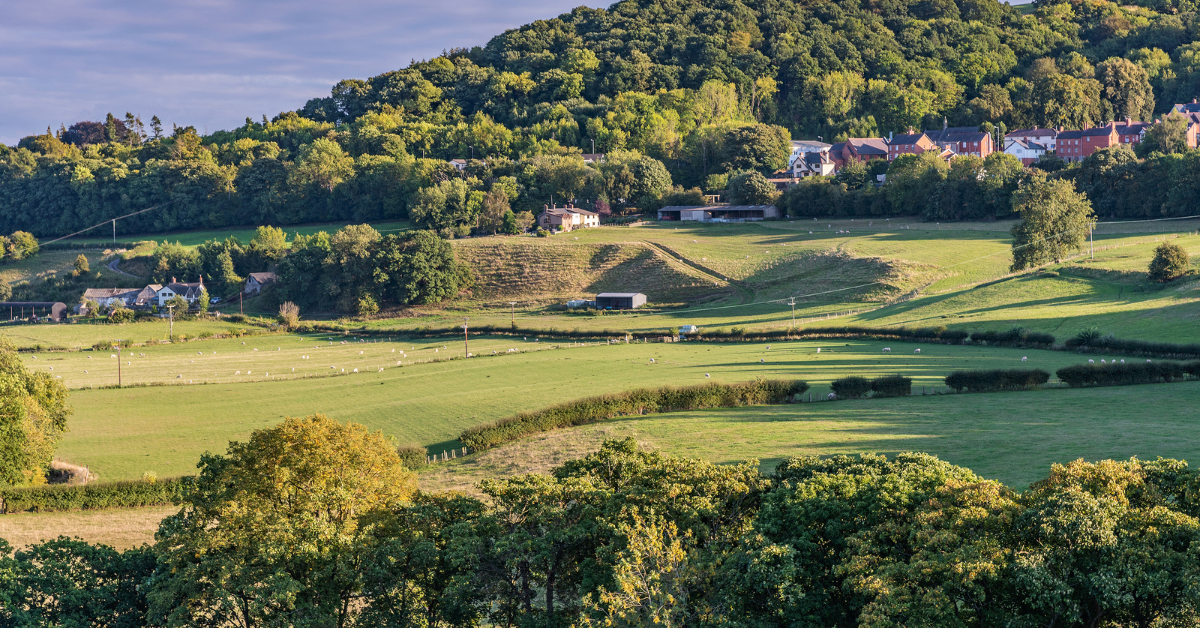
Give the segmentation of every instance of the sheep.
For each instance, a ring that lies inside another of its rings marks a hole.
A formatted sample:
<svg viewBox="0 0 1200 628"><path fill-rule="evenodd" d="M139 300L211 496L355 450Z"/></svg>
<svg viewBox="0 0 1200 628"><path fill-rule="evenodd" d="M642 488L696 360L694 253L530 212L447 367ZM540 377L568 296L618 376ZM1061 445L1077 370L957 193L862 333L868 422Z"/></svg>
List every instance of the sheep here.
<svg viewBox="0 0 1200 628"><path fill-rule="evenodd" d="M760 363L765 363L765 359L760 359Z"/></svg>
<svg viewBox="0 0 1200 628"><path fill-rule="evenodd" d="M1104 364L1107 362L1103 359L1101 359L1100 363L1103 364Z"/></svg>
<svg viewBox="0 0 1200 628"><path fill-rule="evenodd" d="M88 359L92 359L92 356L88 355L90 356L87 356Z"/></svg>
<svg viewBox="0 0 1200 628"><path fill-rule="evenodd" d="M329 367L334 370L338 367L330 365L332 366Z"/></svg>
<svg viewBox="0 0 1200 628"><path fill-rule="evenodd" d="M241 373L240 371L236 371L235 374L236 375L240 375Z"/></svg>
<svg viewBox="0 0 1200 628"><path fill-rule="evenodd" d="M705 373L705 377L708 378L710 378L710 374L709 373Z"/></svg>
<svg viewBox="0 0 1200 628"><path fill-rule="evenodd" d="M650 362L653 363L656 361L652 358L650 358Z"/></svg>
<svg viewBox="0 0 1200 628"><path fill-rule="evenodd" d="M1027 356L1023 356L1021 359L1021 362L1027 362Z"/></svg>
<svg viewBox="0 0 1200 628"><path fill-rule="evenodd" d="M921 349L919 348L918 348L914 350L914 354L919 354L921 353Z"/></svg>
<svg viewBox="0 0 1200 628"><path fill-rule="evenodd" d="M382 368L383 367L379 368L378 372L382 372L385 370Z"/></svg>
<svg viewBox="0 0 1200 628"><path fill-rule="evenodd" d="M359 352L360 354L361 355L365 352L361 351Z"/></svg>
<svg viewBox="0 0 1200 628"><path fill-rule="evenodd" d="M1089 359L1088 362L1090 364L1095 364L1094 359Z"/></svg>
<svg viewBox="0 0 1200 628"><path fill-rule="evenodd" d="M181 373L180 375L177 375L176 379L181 379L182 377Z"/></svg>
<svg viewBox="0 0 1200 628"><path fill-rule="evenodd" d="M358 369L356 368L354 368L353 371L354 373L358 373Z"/></svg>
<svg viewBox="0 0 1200 628"><path fill-rule="evenodd" d="M768 350L772 349L771 348L771 346L769 345L765 348Z"/></svg>
<svg viewBox="0 0 1200 628"><path fill-rule="evenodd" d="M832 401L832 400L836 400L836 394L831 392L826 397L826 399Z"/></svg>
<svg viewBox="0 0 1200 628"><path fill-rule="evenodd" d="M118 357L114 354L110 354L110 358L112 358L114 359Z"/></svg>
<svg viewBox="0 0 1200 628"><path fill-rule="evenodd" d="M198 356L199 355L202 355L202 352L201 351L197 351ZM144 356L144 354L139 354L142 355Z"/></svg>
<svg viewBox="0 0 1200 628"><path fill-rule="evenodd" d="M1124 364L1126 360L1122 359L1120 361L1121 364Z"/></svg>
<svg viewBox="0 0 1200 628"><path fill-rule="evenodd" d="M886 347L881 350L885 353L889 353L891 352L891 348L890 347Z"/></svg>
<svg viewBox="0 0 1200 628"><path fill-rule="evenodd" d="M821 352L821 348L817 348L816 352L819 353Z"/></svg>
<svg viewBox="0 0 1200 628"><path fill-rule="evenodd" d="M55 367L51 366L49 368L50 371L53 371Z"/></svg>
<svg viewBox="0 0 1200 628"><path fill-rule="evenodd" d="M258 350L257 348L253 348L253 351L257 352Z"/></svg>
<svg viewBox="0 0 1200 628"><path fill-rule="evenodd" d="M88 372L87 370L84 371L86 375Z"/></svg>

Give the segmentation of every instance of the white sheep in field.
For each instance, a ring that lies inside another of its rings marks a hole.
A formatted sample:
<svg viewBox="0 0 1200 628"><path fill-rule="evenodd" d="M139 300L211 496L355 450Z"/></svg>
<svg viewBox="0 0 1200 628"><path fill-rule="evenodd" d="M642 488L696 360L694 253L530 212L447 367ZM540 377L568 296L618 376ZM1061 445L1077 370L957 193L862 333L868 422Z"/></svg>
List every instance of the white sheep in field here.
<svg viewBox="0 0 1200 628"><path fill-rule="evenodd" d="M180 375L177 375L176 379L181 379L182 377L181 373Z"/></svg>
<svg viewBox="0 0 1200 628"><path fill-rule="evenodd" d="M835 400L836 398L836 394L831 392L827 395L826 399L829 400Z"/></svg>
<svg viewBox="0 0 1200 628"><path fill-rule="evenodd" d="M118 357L114 354L110 354L110 358L112 358L114 359Z"/></svg>
<svg viewBox="0 0 1200 628"><path fill-rule="evenodd" d="M919 354L921 353L921 349L919 348L914 350L914 354Z"/></svg>
<svg viewBox="0 0 1200 628"><path fill-rule="evenodd" d="M885 347L882 351L886 353L890 353L891 352L891 348L889 347Z"/></svg>
<svg viewBox="0 0 1200 628"><path fill-rule="evenodd" d="M821 352L821 348L817 348L816 352L819 353Z"/></svg>
<svg viewBox="0 0 1200 628"><path fill-rule="evenodd" d="M236 371L235 374L236 375L240 375L241 373L240 371Z"/></svg>
<svg viewBox="0 0 1200 628"><path fill-rule="evenodd" d="M379 368L378 372L382 372L385 370L382 368L383 367Z"/></svg>
<svg viewBox="0 0 1200 628"><path fill-rule="evenodd" d="M705 373L705 377L708 378L710 378L710 374L709 373Z"/></svg>
<svg viewBox="0 0 1200 628"><path fill-rule="evenodd" d="M1088 362L1090 364L1095 364L1094 359L1089 359Z"/></svg>
<svg viewBox="0 0 1200 628"><path fill-rule="evenodd" d="M1023 356L1021 359L1021 362L1027 362L1027 356Z"/></svg>
<svg viewBox="0 0 1200 628"><path fill-rule="evenodd" d="M1101 359L1100 363L1102 364L1106 364L1106 361L1103 359Z"/></svg>
<svg viewBox="0 0 1200 628"><path fill-rule="evenodd" d="M54 369L55 368L51 366L50 368L49 366L49 370L53 371Z"/></svg>
<svg viewBox="0 0 1200 628"><path fill-rule="evenodd" d="M1126 360L1122 359L1120 361L1121 364L1124 364Z"/></svg>
<svg viewBox="0 0 1200 628"><path fill-rule="evenodd" d="M356 368L354 368L353 371L354 373L358 373L358 369Z"/></svg>

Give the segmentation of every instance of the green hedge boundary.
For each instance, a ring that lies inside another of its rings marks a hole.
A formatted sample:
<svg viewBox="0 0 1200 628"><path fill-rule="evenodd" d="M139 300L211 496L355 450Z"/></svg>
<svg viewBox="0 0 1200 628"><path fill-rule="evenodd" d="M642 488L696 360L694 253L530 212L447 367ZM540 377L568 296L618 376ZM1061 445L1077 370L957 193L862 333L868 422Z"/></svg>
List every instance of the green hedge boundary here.
<svg viewBox="0 0 1200 628"><path fill-rule="evenodd" d="M1200 376L1200 361L1186 362L1147 362L1141 363L1119 364L1115 363L1103 364L1083 364L1064 367L1056 372L1058 378L1073 388L1144 384L1170 382L1184 379L1188 376Z"/></svg>
<svg viewBox="0 0 1200 628"><path fill-rule="evenodd" d="M945 377L945 384L957 392L969 391L974 392L986 392L1022 390L1035 388L1048 382L1051 376L1048 372L1038 369L1010 369L1008 370L968 370L956 371Z"/></svg>
<svg viewBox="0 0 1200 628"><path fill-rule="evenodd" d="M735 407L790 402L810 388L804 381L776 380L761 380L752 382L729 384L714 383L687 387L670 387L638 389L626 392L586 398L550 407L542 410L522 413L487 424L469 428L460 434L460 440L472 450L481 451L533 434L556 429L598 422L616 417L723 407Z"/></svg>
<svg viewBox="0 0 1200 628"><path fill-rule="evenodd" d="M185 491L194 478L185 476L148 482L144 480L73 485L67 484L0 488L0 514L27 512L59 512L113 508L126 508L180 504Z"/></svg>

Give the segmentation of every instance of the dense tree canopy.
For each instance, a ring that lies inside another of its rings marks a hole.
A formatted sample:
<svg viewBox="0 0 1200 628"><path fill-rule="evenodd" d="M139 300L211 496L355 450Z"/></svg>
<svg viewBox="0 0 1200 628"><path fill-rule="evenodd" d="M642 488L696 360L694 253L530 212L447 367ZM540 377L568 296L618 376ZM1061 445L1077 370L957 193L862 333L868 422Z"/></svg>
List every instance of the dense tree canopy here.
<svg viewBox="0 0 1200 628"><path fill-rule="evenodd" d="M730 173L754 169L765 175L782 165L789 137L871 136L940 125L1079 126L1127 117L1151 119L1200 94L1200 51L1193 5L1172 0L1131 5L1099 1L1039 2L1029 15L994 0L919 0L878 3L837 0L808 3L761 0L739 2L624 0L606 10L585 8L505 32L479 47L457 50L373 77L345 79L296 110L201 137L190 126L164 131L155 117L148 130L135 115L79 122L22 139L17 148L0 149L0 231L29 230L39 236L64 234L141 208L159 208L117 224L126 233L234 225L401 218L432 200L419 192L458 178L474 193L489 193L500 184L515 214L566 199L594 208L653 207L674 184L720 192ZM467 211L444 233L495 230L501 217ZM1177 152L1177 134L1170 127L1146 151ZM609 162L584 165L580 153L609 154ZM450 159L477 160L460 172L445 162ZM874 198L853 201L871 208Z"/></svg>

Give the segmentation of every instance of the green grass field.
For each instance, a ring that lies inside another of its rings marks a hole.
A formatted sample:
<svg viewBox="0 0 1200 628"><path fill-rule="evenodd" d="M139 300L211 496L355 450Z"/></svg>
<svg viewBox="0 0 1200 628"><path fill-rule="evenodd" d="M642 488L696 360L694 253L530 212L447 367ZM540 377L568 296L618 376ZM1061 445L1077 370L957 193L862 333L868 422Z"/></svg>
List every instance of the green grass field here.
<svg viewBox="0 0 1200 628"><path fill-rule="evenodd" d="M433 343L405 342L316 346L292 344L285 353L283 338L249 340L244 348L239 341L206 341L159 348L124 368L141 381L174 381L175 371L186 367L222 370L228 383L72 391L69 401L75 409L70 431L59 448L59 457L89 467L108 480L135 478L150 470L163 477L193 472L200 453L223 451L229 440L244 439L251 430L272 425L283 417L319 413L384 431L399 443L417 443L436 451L458 445L457 436L464 428L512 414L586 396L650 386L746 381L757 377L804 379L812 384L815 399L826 393L829 381L850 374L868 376L898 373L913 377L918 386L935 386L952 369L1036 367L1050 371L1079 361L1078 355L1062 352L902 343L809 341L768 344L720 344L698 343L608 345L540 350L511 355L377 368L402 348L413 357L429 359L453 347L432 354ZM89 361L86 352L25 358L33 368L47 369L53 364L70 384L73 370L97 361L105 379L115 380L114 360L106 352ZM363 363L358 374L323 377L263 376L256 371L288 363L312 363L317 375ZM474 339L472 352L488 353L488 346L529 349L544 343ZM256 372L238 381L234 371L249 365ZM309 361L297 359L304 352L315 356ZM192 367L192 358L207 365Z"/></svg>
<svg viewBox="0 0 1200 628"><path fill-rule="evenodd" d="M1081 458L1089 460L1168 457L1195 460L1200 458L1200 442L1194 438L1195 408L1200 400L1200 382L1094 389L1056 389L1006 393L937 395L701 411L625 418L536 436L477 455L432 466L422 477L423 488L470 490L479 480L535 470L541 471L595 449L604 438L635 437L643 445L676 455L732 464L757 457L766 471L791 456L923 451L1019 489L1046 475L1051 465Z"/></svg>

